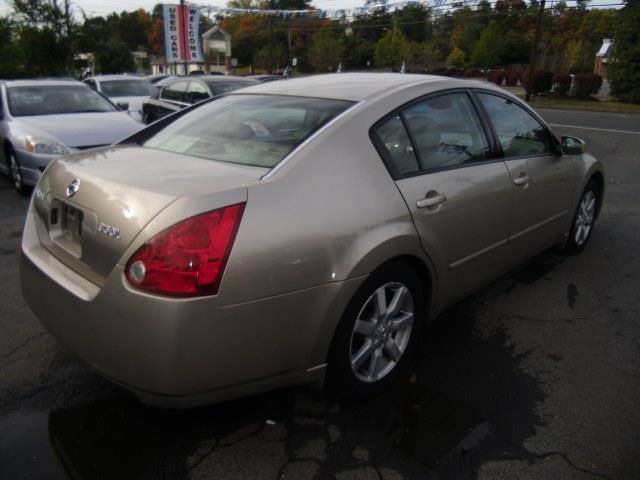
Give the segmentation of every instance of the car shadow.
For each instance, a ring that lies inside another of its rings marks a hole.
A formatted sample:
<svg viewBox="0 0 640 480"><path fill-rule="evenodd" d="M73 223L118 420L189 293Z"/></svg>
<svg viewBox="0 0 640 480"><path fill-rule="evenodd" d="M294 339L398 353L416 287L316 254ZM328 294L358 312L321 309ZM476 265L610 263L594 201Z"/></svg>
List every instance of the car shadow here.
<svg viewBox="0 0 640 480"><path fill-rule="evenodd" d="M380 396L354 405L340 405L328 399L323 391L305 387L289 388L211 406L187 410L166 410L146 407L129 394L119 390L111 397L46 413L49 441L67 477L75 479L126 478L266 478L476 478L479 466L491 459L535 459L522 445L543 423L536 410L545 397L538 380L522 369L527 353L518 352L499 321L489 334L480 335L475 327L484 303L499 295L505 295L516 283L531 283L548 275L562 257L547 252L518 271L508 275L450 310L427 327L411 376Z"/></svg>

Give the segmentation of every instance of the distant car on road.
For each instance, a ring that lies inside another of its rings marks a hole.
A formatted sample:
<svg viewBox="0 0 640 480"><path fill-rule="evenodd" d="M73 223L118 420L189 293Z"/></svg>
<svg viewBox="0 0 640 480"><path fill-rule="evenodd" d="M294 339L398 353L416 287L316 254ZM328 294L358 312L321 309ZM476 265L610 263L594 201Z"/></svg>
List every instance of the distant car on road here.
<svg viewBox="0 0 640 480"><path fill-rule="evenodd" d="M195 77L177 77L166 84L144 103L142 109L142 118L144 123L151 123L169 114L176 112L189 105L238 89L259 84L257 80L250 79L243 77L208 75Z"/></svg>
<svg viewBox="0 0 640 480"><path fill-rule="evenodd" d="M93 77L84 80L84 83L107 97L121 109L130 111L138 120L142 120L142 103L157 91L146 78L124 75L101 75Z"/></svg>
<svg viewBox="0 0 640 480"><path fill-rule="evenodd" d="M51 160L59 156L86 149L111 144L139 130L143 126L124 111L119 111L113 103L77 80L13 80L0 83L0 138L2 145L0 171L10 176L14 187L18 192L23 192L30 186L34 186Z"/></svg>
<svg viewBox="0 0 640 480"><path fill-rule="evenodd" d="M112 380L135 392L144 402L165 406L192 406L300 383L323 382L339 396L368 399L408 373L412 354L420 347L420 331L444 309L531 257L557 244L574 254L586 247L600 211L606 183L602 164L584 151L584 142L572 137L558 138L534 110L501 88L480 82L425 75L395 74L338 74L267 83L227 94L150 126L112 148L59 159L47 170L33 198L22 238L21 286L28 306L63 347Z"/></svg>

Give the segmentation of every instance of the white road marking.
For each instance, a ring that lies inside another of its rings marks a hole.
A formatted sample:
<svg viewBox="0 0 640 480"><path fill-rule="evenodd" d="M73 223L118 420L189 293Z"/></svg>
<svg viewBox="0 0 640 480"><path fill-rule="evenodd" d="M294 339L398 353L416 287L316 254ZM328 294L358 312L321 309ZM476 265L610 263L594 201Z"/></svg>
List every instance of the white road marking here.
<svg viewBox="0 0 640 480"><path fill-rule="evenodd" d="M565 128L580 129L596 131L614 133L631 134L640 135L640 131L619 130L613 129L606 129L590 127L578 126L572 125L556 124L550 123L549 125L553 127L560 127Z"/></svg>

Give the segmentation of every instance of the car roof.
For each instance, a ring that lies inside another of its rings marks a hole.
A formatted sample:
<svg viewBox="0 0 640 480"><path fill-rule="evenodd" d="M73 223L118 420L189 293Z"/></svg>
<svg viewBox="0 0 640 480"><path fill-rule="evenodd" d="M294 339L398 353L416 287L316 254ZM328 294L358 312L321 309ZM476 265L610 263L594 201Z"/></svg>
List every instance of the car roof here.
<svg viewBox="0 0 640 480"><path fill-rule="evenodd" d="M433 75L390 73L335 73L290 79L285 82L268 82L245 88L238 94L253 93L287 95L344 100L356 102L385 95L400 89L414 85L434 83L434 87L442 88L442 84L446 83L449 88L480 87L487 88L487 84L483 82L457 79Z"/></svg>
<svg viewBox="0 0 640 480"><path fill-rule="evenodd" d="M257 80L244 77L237 76L213 75L193 75L183 78L195 79L207 82L232 82L239 81L253 83L258 84L259 82Z"/></svg>
<svg viewBox="0 0 640 480"><path fill-rule="evenodd" d="M45 86L68 85L83 85L82 83L74 79L58 78L48 78L44 79L25 79L7 80L3 80L1 83L5 84L8 87L31 86Z"/></svg>
<svg viewBox="0 0 640 480"><path fill-rule="evenodd" d="M140 76L133 75L115 74L110 75L99 75L90 77L85 80L94 79L100 81L126 80L134 80L149 81L145 78Z"/></svg>

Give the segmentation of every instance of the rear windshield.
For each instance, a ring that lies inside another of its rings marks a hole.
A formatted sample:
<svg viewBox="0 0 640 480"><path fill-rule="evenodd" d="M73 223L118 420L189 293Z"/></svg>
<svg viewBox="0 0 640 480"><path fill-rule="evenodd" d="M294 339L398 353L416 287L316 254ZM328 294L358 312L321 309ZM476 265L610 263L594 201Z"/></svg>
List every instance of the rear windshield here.
<svg viewBox="0 0 640 480"><path fill-rule="evenodd" d="M90 112L109 112L116 111L116 107L100 95L85 85L80 84L76 85L60 85L17 87L11 87L7 89L8 103L11 114L16 117L25 116L64 114Z"/></svg>
<svg viewBox="0 0 640 480"><path fill-rule="evenodd" d="M307 137L351 105L345 101L269 95L238 95L226 96L202 106L178 119L145 142L145 147L186 154L207 159L240 164L272 168Z"/></svg>
<svg viewBox="0 0 640 480"><path fill-rule="evenodd" d="M132 80L117 80L101 81L100 84L102 93L109 97L145 96L150 96L157 90L146 80Z"/></svg>
<svg viewBox="0 0 640 480"><path fill-rule="evenodd" d="M208 85L214 97L215 96L220 95L229 92L242 88L255 85L258 83L255 81L245 81L223 82L213 82L207 82L207 86Z"/></svg>

